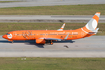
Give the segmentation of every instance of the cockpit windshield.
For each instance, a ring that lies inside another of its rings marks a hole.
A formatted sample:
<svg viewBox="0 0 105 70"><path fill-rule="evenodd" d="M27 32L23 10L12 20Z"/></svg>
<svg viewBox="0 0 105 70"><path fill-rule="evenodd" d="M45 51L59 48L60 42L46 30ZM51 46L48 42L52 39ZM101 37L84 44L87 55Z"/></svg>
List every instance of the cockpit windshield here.
<svg viewBox="0 0 105 70"><path fill-rule="evenodd" d="M8 32L6 35L10 35Z"/></svg>

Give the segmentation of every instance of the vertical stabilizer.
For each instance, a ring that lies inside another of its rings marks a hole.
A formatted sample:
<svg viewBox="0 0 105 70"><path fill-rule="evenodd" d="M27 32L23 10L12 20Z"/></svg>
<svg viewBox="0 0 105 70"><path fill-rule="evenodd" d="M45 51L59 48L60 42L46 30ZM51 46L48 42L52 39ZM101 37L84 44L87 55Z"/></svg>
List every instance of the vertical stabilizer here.
<svg viewBox="0 0 105 70"><path fill-rule="evenodd" d="M100 15L100 12L97 12L92 18L86 25L86 27L87 29L92 31L96 30L98 23Z"/></svg>
<svg viewBox="0 0 105 70"><path fill-rule="evenodd" d="M100 15L100 12L99 12L95 13L95 14L85 26L85 27L82 28L83 31L87 33L89 32L93 32L97 30L97 27Z"/></svg>

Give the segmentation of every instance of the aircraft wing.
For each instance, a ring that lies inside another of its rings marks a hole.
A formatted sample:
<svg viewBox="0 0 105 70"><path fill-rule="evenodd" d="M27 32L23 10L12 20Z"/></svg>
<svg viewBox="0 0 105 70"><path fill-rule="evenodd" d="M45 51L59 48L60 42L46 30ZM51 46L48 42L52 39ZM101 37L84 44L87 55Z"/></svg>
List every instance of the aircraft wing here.
<svg viewBox="0 0 105 70"><path fill-rule="evenodd" d="M41 38L39 39L50 40L55 40L60 41L63 39L55 38ZM66 40L68 38L69 34L69 32L67 35L63 40Z"/></svg>
<svg viewBox="0 0 105 70"><path fill-rule="evenodd" d="M41 39L50 40L54 40L61 41L61 39L55 38L39 38Z"/></svg>
<svg viewBox="0 0 105 70"><path fill-rule="evenodd" d="M53 38L45 38L45 40L54 40L61 41L61 39Z"/></svg>
<svg viewBox="0 0 105 70"><path fill-rule="evenodd" d="M61 28L56 31L62 31L64 29L65 23L64 23Z"/></svg>

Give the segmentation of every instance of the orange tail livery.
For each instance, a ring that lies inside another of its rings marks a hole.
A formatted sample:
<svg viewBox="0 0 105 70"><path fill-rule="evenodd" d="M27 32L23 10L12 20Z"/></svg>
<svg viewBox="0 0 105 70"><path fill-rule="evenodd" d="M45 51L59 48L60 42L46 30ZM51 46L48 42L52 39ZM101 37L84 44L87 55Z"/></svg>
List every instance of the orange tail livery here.
<svg viewBox="0 0 105 70"><path fill-rule="evenodd" d="M96 34L98 32L99 28L97 28L98 23L100 15L100 12L97 12L92 18L84 27L74 30L63 30L64 26L65 26L65 22L63 25L60 29L56 30L23 30L8 32L7 34L3 35L3 38L7 39L8 41L12 41L13 42L15 40L36 40L36 43L39 44L44 44L47 42L45 41L50 41L50 45L51 43L52 45L54 40L58 41L65 40L71 40L78 39L86 37L89 37Z"/></svg>

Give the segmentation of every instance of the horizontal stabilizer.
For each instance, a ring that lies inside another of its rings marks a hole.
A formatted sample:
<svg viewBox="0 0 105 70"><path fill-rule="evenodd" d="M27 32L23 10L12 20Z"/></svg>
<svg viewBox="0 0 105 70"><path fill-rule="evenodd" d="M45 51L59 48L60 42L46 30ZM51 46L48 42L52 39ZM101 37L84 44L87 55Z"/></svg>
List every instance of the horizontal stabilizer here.
<svg viewBox="0 0 105 70"><path fill-rule="evenodd" d="M87 33L89 34L96 34L98 32L99 28L98 28L92 32Z"/></svg>

